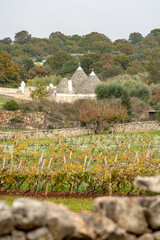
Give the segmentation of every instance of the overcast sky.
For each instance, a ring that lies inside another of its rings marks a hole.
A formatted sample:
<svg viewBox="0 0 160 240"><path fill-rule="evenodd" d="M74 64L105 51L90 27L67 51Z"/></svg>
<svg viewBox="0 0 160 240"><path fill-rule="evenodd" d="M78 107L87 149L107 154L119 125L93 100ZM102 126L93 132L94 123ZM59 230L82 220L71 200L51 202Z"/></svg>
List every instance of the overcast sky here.
<svg viewBox="0 0 160 240"><path fill-rule="evenodd" d="M22 30L27 30L34 37L44 37L48 38L52 32L60 31L67 35L71 35L75 34L84 35L93 32L98 32L107 35L112 41L123 38L128 39L131 32L138 32L145 36L152 30L156 28L160 28L160 0L0 0L0 39L7 37L14 39L15 33L16 33Z"/></svg>

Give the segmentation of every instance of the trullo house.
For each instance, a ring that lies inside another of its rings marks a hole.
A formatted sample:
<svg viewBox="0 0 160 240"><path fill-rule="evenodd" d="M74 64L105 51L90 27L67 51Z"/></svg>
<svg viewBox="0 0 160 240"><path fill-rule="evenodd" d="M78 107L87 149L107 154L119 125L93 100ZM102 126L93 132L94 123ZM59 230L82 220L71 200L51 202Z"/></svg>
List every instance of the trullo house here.
<svg viewBox="0 0 160 240"><path fill-rule="evenodd" d="M101 82L98 77L97 77L93 71L91 73L88 77L80 66L79 66L75 73L73 75L70 79L64 78L61 81L58 85L54 93L56 101L60 102L72 102L77 99L82 98L95 98L95 89L97 85Z"/></svg>

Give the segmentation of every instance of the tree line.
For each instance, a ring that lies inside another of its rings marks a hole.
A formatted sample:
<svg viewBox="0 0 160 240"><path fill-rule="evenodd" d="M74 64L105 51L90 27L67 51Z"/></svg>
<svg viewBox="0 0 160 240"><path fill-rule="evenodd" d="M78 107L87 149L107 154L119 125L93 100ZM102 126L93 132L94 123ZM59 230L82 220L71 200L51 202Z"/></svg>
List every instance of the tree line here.
<svg viewBox="0 0 160 240"><path fill-rule="evenodd" d="M85 72L89 74L93 69L102 81L108 81L108 79L126 74L133 75L146 72L150 75L148 75L147 83L160 84L160 29L153 29L147 36L143 37L141 33L135 32L130 34L128 39L119 39L113 42L108 37L103 34L95 32L81 36L77 35L67 36L60 32L52 32L48 38L37 38L33 37L25 30L19 32L15 34L14 41L9 37L0 40L0 85L3 86L9 85L14 86L18 85L21 80L33 79L36 77L43 77L52 75L63 77L70 77L77 68L80 62ZM36 62L41 63L41 66L34 63ZM58 83L60 81L54 80Z"/></svg>

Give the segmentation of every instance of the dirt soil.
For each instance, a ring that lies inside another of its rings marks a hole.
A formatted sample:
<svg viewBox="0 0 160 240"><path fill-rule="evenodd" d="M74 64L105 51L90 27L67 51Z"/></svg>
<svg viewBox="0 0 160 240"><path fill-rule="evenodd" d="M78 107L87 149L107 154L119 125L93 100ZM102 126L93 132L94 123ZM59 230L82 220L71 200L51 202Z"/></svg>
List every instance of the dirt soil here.
<svg viewBox="0 0 160 240"><path fill-rule="evenodd" d="M92 199L103 196L110 196L107 194L94 194L80 193L76 193L58 192L49 192L47 196L47 198L65 198L92 198ZM0 196L14 196L31 197L35 197L46 198L45 193L46 192L39 192L30 191L32 192L20 191L0 191ZM137 197L137 195L131 194L128 195L126 194L113 193L112 196L115 196L120 197L118 196L125 197L123 196L132 197ZM138 196L148 196L153 197L157 195L158 197L159 195L157 194L155 195L151 194L141 194Z"/></svg>

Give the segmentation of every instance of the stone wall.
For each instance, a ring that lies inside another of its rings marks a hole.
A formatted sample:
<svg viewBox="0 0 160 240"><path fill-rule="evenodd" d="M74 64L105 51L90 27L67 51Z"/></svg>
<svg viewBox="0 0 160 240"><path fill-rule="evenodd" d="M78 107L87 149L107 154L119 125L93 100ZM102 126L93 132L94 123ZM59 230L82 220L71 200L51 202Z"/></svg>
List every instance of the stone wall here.
<svg viewBox="0 0 160 240"><path fill-rule="evenodd" d="M12 132L5 132L1 131L0 134L0 139L4 139L8 140L12 138L17 137L22 139L29 138L40 138L53 137L57 135L66 137L67 136L74 136L89 135L94 134L94 130L92 129L86 128L82 128L78 127L80 128L68 128L49 130L32 130L28 131ZM123 124L117 124L113 126L108 130L111 132L134 132L143 131L160 130L160 123L156 121L150 121L146 122L135 122Z"/></svg>
<svg viewBox="0 0 160 240"><path fill-rule="evenodd" d="M143 121L139 122L133 122L122 124L117 124L112 127L111 126L111 131L120 132L130 132L147 131L156 130L160 130L160 123L157 121Z"/></svg>
<svg viewBox="0 0 160 240"><path fill-rule="evenodd" d="M94 131L90 129L82 128L64 128L66 129L62 129L46 130L37 130L14 132L0 132L0 139L4 139L8 140L12 138L17 137L21 139L30 138L49 138L57 136L55 135L61 136L65 136L63 137L70 136L74 136L89 135L94 133Z"/></svg>
<svg viewBox="0 0 160 240"><path fill-rule="evenodd" d="M75 213L64 206L49 202L41 202L36 200L24 198L18 199L14 201L12 208L10 208L4 202L0 201L0 240L79 240L77 239L86 240L144 240L160 240L160 197L141 198L113 197L102 197L94 200L92 212L83 211L79 213Z"/></svg>
<svg viewBox="0 0 160 240"><path fill-rule="evenodd" d="M32 87L33 88L29 87L25 87L24 95L19 88L0 88L0 95L5 96L11 97L16 99L19 100L17 99L27 100L31 100L30 94L30 90L34 88Z"/></svg>

